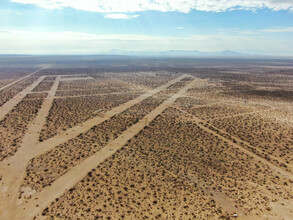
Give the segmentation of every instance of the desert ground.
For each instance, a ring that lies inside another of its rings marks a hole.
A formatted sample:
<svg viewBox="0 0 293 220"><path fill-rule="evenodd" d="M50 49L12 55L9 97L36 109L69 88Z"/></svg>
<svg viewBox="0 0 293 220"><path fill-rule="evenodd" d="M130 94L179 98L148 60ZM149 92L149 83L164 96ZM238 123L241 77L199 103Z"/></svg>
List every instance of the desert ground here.
<svg viewBox="0 0 293 220"><path fill-rule="evenodd" d="M0 219L16 220L21 219L245 219L250 220L259 219L286 220L293 219L293 60L282 59L179 58L147 58L112 56L39 56L20 57L0 56Z"/></svg>

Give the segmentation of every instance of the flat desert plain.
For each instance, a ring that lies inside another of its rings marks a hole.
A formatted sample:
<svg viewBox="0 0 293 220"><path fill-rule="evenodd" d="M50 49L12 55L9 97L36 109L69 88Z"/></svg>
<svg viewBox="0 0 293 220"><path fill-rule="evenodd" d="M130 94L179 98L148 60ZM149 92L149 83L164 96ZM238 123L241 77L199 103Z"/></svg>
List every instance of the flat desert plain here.
<svg viewBox="0 0 293 220"><path fill-rule="evenodd" d="M201 219L281 219L293 219L293 60L246 59L177 59L127 58L104 56L57 56L7 57L0 58L0 219Z"/></svg>

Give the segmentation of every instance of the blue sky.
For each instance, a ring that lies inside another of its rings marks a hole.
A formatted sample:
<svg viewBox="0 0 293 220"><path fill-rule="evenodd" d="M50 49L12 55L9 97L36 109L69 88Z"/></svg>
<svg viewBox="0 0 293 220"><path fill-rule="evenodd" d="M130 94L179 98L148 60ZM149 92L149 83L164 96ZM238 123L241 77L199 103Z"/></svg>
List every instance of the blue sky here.
<svg viewBox="0 0 293 220"><path fill-rule="evenodd" d="M210 51L232 50L247 53L253 53L273 55L293 55L293 0L248 0L244 1L236 0L146 0L38 0L0 0L0 54L13 53L42 54L95 54L113 49L126 50L191 50Z"/></svg>

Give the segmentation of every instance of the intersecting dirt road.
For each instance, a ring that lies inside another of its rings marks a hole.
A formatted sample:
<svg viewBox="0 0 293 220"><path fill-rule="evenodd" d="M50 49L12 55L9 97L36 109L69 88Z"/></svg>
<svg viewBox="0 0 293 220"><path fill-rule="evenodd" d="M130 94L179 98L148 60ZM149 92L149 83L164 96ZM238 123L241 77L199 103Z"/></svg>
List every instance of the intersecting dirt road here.
<svg viewBox="0 0 293 220"><path fill-rule="evenodd" d="M35 120L30 126L24 138L20 148L15 155L5 160L0 163L1 181L0 190L1 194L0 199L0 219L30 219L54 199L62 194L71 185L73 185L87 173L87 171L96 166L106 158L111 155L138 132L147 124L174 102L177 98L190 88L198 79L193 81L159 106L143 119L129 129L103 149L100 153L94 155L83 162L64 175L59 179L53 183L51 187L47 188L34 196L38 196L39 204L35 205L33 200L26 204L21 204L23 201L18 198L21 184L25 175L25 170L28 162L33 158L71 139L88 130L92 127L109 119L113 116L125 110L151 96L156 94L164 89L188 76L184 74L170 81L166 84L148 92L105 113L103 117L95 117L61 133L43 142L38 143L38 135L42 128L51 106L61 77L57 77ZM40 78L23 92L20 97L15 97L11 101L11 105L17 103L24 97L26 93L32 90L43 80L45 76Z"/></svg>

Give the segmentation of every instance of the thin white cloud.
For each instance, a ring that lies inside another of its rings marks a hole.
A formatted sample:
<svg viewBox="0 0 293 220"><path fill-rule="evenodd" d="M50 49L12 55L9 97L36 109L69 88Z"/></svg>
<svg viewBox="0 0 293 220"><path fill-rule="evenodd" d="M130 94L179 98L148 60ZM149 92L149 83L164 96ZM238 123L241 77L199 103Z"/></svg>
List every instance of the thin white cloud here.
<svg viewBox="0 0 293 220"><path fill-rule="evenodd" d="M262 32L277 33L286 33L293 32L293 27L277 27L273 28L267 29L262 30Z"/></svg>
<svg viewBox="0 0 293 220"><path fill-rule="evenodd" d="M80 10L90 11L104 13L129 13L152 10L164 12L175 11L186 13L190 12L192 10L220 12L239 9L246 10L254 10L258 8L267 8L275 11L282 10L289 10L293 11L293 0L10 0L13 2L25 4L34 4L44 8L53 9L58 9L68 7Z"/></svg>
<svg viewBox="0 0 293 220"><path fill-rule="evenodd" d="M113 49L132 51L136 51L151 50L155 51L174 50L188 50L213 51L232 50L242 52L246 52L250 50L259 51L264 54L285 55L292 55L293 47L293 40L289 39L282 39L278 40L271 38L269 33L263 32L263 36L259 35L247 36L232 34L193 35L184 37L162 37L146 35L127 34L113 35L103 35L75 32L39 32L12 30L0 30L0 54L88 54L96 54Z"/></svg>
<svg viewBox="0 0 293 220"><path fill-rule="evenodd" d="M184 27L176 27L176 29L184 29Z"/></svg>
<svg viewBox="0 0 293 220"><path fill-rule="evenodd" d="M108 14L104 16L105 18L114 19L129 19L138 17L141 15L135 15L121 14L116 13L112 14Z"/></svg>

